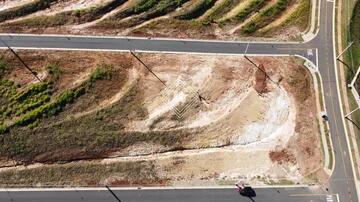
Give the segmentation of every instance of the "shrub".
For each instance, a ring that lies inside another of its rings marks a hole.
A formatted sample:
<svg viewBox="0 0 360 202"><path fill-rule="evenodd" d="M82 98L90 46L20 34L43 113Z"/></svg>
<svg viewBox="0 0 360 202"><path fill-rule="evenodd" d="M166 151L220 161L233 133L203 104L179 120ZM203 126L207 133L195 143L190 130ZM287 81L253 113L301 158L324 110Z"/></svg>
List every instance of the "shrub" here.
<svg viewBox="0 0 360 202"><path fill-rule="evenodd" d="M84 93L83 88L82 86L81 88L73 90L67 90L57 97L55 101L49 103L41 106L26 114L15 122L15 125L22 126L24 126L34 122L38 119L52 115L56 115L57 113L61 112L66 105L73 102L73 101Z"/></svg>
<svg viewBox="0 0 360 202"><path fill-rule="evenodd" d="M51 89L51 84L48 82L40 82L42 83L37 83L32 85L29 89L17 95L16 97L12 98L12 100L16 100L18 102L22 102L26 100L26 99L30 99L38 94L49 91L50 87Z"/></svg>
<svg viewBox="0 0 360 202"><path fill-rule="evenodd" d="M52 77L53 80L57 80L59 79L62 72L58 66L53 64L48 64L50 65L46 65L46 67L45 67L48 72Z"/></svg>
<svg viewBox="0 0 360 202"><path fill-rule="evenodd" d="M4 124L0 124L0 134L3 134L7 132L8 130L8 129Z"/></svg>
<svg viewBox="0 0 360 202"><path fill-rule="evenodd" d="M6 62L2 59L0 59L0 78L5 74L8 68L8 66Z"/></svg>
<svg viewBox="0 0 360 202"><path fill-rule="evenodd" d="M97 80L109 80L111 79L111 75L113 67L110 65L103 64L99 66L95 69L95 71L91 74L90 79L91 84Z"/></svg>
<svg viewBox="0 0 360 202"><path fill-rule="evenodd" d="M141 13L142 12L146 11L156 5L159 2L156 0L143 0L145 1L140 1L133 9L133 14Z"/></svg>

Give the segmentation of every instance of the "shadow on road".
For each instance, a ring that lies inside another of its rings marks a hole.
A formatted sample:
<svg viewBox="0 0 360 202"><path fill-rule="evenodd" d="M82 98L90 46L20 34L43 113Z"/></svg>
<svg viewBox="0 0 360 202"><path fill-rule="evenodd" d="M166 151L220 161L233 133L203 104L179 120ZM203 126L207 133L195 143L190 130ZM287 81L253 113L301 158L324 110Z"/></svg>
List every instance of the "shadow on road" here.
<svg viewBox="0 0 360 202"><path fill-rule="evenodd" d="M252 202L254 202L256 201L252 198L256 197L256 193L254 189L249 186L246 186L242 187L236 184L236 185L238 188L237 190L238 192L241 196L249 198Z"/></svg>
<svg viewBox="0 0 360 202"><path fill-rule="evenodd" d="M350 72L354 75L355 75L355 73L349 65L343 61L339 59L336 59L343 64L343 65L347 67Z"/></svg>
<svg viewBox="0 0 360 202"><path fill-rule="evenodd" d="M344 117L349 121L359 130L360 130L360 128L357 124L357 123L354 122L354 121L347 117Z"/></svg>

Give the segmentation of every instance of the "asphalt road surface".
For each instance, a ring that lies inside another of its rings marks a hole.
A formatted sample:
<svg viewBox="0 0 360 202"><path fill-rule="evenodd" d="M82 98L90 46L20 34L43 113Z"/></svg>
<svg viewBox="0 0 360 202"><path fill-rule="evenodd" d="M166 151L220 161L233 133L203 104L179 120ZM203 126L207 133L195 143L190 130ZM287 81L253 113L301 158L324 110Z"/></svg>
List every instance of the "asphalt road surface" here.
<svg viewBox="0 0 360 202"><path fill-rule="evenodd" d="M257 189L258 196L254 200L259 202L264 201L270 202L295 201L326 201L331 202L336 200L335 198L329 199L328 195L338 194L340 201L345 202L354 202L358 201L353 175L353 169L351 165L350 156L340 110L339 97L336 84L335 63L333 36L334 1L321 0L320 23L319 31L315 38L305 43L276 43L204 41L142 38L78 37L23 35L1 35L1 39L10 46L19 49L23 48L44 49L59 49L74 50L139 51L180 52L224 54L270 55L297 55L308 59L318 68L322 76L325 96L325 102L329 119L330 129L335 155L335 168L328 185L323 185L323 189L314 190L307 188L280 189L280 194L272 189ZM250 201L240 196L232 189L204 190L194 189L196 190L163 190L141 191L117 191L116 193L123 198L123 201L186 201L190 202L213 201ZM106 191L87 191L84 192L0 192L0 201L6 201L12 199L16 201L81 201L80 195L84 195L84 201L111 201L111 195ZM319 191L327 188L329 191ZM0 43L0 47L6 46Z"/></svg>
<svg viewBox="0 0 360 202"><path fill-rule="evenodd" d="M251 199L242 196L236 192L235 188L231 189L192 189L170 190L139 190L117 191L113 191L122 202L187 202L191 201L202 202L251 202ZM76 202L80 201L89 202L117 202L116 198L109 192L104 190L105 191L61 191L11 192L0 192L0 201L27 202ZM324 194L320 194L316 195L310 194L308 188L289 188L283 189L268 188L264 189L256 189L257 195L252 201L261 202L338 202L336 195Z"/></svg>

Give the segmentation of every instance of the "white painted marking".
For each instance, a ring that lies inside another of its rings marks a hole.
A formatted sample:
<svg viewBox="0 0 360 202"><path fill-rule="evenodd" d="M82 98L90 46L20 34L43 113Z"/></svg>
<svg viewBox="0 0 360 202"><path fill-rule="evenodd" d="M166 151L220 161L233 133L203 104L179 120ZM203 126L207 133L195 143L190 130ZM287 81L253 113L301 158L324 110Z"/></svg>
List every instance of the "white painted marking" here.
<svg viewBox="0 0 360 202"><path fill-rule="evenodd" d="M329 202L333 202L333 196L331 195L327 195L326 197L326 201Z"/></svg>
<svg viewBox="0 0 360 202"><path fill-rule="evenodd" d="M316 66L317 70L319 68L318 61L319 63L318 54L318 48L316 48Z"/></svg>
<svg viewBox="0 0 360 202"><path fill-rule="evenodd" d="M307 49L307 52L308 56L313 56L313 50L311 49Z"/></svg>

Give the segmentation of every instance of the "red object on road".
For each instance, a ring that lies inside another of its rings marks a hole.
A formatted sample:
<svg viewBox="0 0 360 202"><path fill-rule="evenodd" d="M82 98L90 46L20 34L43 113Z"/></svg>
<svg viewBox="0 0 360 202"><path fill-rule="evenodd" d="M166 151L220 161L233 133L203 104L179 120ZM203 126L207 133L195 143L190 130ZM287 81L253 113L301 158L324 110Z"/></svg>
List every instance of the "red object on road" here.
<svg viewBox="0 0 360 202"><path fill-rule="evenodd" d="M238 193L241 193L243 189L242 187L237 184L235 184L237 188L236 189Z"/></svg>

